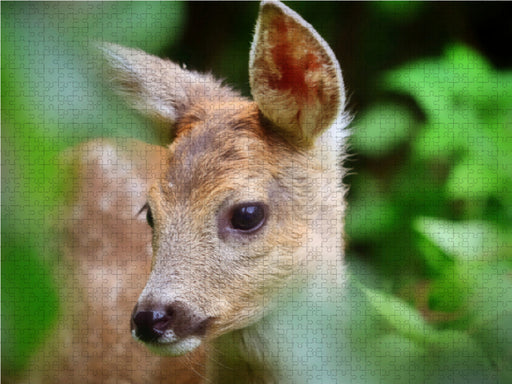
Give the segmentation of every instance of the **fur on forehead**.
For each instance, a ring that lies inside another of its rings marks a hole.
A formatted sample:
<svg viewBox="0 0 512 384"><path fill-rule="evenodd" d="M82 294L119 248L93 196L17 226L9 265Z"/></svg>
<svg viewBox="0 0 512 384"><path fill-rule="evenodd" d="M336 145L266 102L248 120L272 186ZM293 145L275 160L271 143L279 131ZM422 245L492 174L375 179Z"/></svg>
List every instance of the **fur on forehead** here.
<svg viewBox="0 0 512 384"><path fill-rule="evenodd" d="M198 194L198 198L206 198L205 194L210 195L224 184L232 186L238 182L247 184L250 178L261 180L266 177L270 179L279 179L282 172L283 158L287 158L292 153L296 151L288 142L272 129L271 124L262 116L255 102L238 100L233 102L209 103L193 106L176 124L177 137L169 146L167 170L162 181L162 188L176 198L180 195L188 198ZM208 181L216 180L215 185ZM262 173L262 163L265 171Z"/></svg>

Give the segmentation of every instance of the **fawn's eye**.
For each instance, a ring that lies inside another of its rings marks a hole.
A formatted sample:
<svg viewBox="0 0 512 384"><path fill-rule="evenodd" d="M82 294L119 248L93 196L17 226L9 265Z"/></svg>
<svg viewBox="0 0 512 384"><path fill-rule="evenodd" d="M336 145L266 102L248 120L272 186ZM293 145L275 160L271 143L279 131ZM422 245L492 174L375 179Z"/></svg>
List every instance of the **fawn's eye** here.
<svg viewBox="0 0 512 384"><path fill-rule="evenodd" d="M144 211L146 211L146 220L148 224L151 228L154 228L154 221L151 209L148 203L146 203L139 212L139 214L143 212Z"/></svg>
<svg viewBox="0 0 512 384"><path fill-rule="evenodd" d="M266 210L265 206L261 203L246 203L235 206L232 210L230 224L233 229L245 232L251 232L255 231L261 227L265 221L266 217Z"/></svg>
<svg viewBox="0 0 512 384"><path fill-rule="evenodd" d="M154 228L154 221L151 209L148 204L146 215L146 219L148 224L151 228Z"/></svg>

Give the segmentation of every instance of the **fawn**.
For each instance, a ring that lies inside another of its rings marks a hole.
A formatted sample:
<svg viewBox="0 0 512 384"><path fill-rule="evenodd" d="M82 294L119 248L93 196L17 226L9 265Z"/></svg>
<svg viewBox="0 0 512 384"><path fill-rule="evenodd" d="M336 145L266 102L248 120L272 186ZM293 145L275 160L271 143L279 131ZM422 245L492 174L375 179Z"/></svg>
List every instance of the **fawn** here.
<svg viewBox="0 0 512 384"><path fill-rule="evenodd" d="M67 211L65 253L73 256L74 283L69 298L81 297L72 314L63 315L63 336L45 353L55 358L38 373L41 381L126 383L159 382L287 382L286 370L273 344L286 342L275 331L274 317L292 289L300 290L314 280L318 286L342 287L344 279L343 246L344 188L342 166L349 119L344 110L345 96L340 67L331 49L310 24L279 1L262 1L250 54L249 69L252 102L208 75L197 73L138 50L110 44L102 45L113 84L134 108L170 130L173 141L166 149L134 141L116 142L97 140L71 150L66 159L78 180ZM128 324L133 338L145 345L147 349L130 339ZM151 267L149 278L144 272ZM62 356L55 357L57 348Z"/></svg>

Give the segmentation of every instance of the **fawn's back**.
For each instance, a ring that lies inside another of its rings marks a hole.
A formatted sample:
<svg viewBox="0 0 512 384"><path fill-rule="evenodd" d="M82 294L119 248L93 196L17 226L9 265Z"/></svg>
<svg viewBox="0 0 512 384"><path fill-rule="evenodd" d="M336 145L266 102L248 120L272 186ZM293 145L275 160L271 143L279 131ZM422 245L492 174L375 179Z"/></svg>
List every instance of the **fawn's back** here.
<svg viewBox="0 0 512 384"><path fill-rule="evenodd" d="M72 169L77 169L78 181L67 215L65 253L72 256L71 266L78 281L70 297L80 296L82 301L62 321L68 323L66 350L58 340L69 377L76 382L187 382L192 381L245 382L285 382L278 355L268 352L278 340L272 332L272 314L279 311L279 302L286 299L290 287L303 287L313 279L323 286L340 286L343 281L343 226L344 204L343 171L338 162L342 160L348 120L344 113L345 98L339 64L329 47L309 24L280 2L263 2L250 55L249 72L253 100L246 99L210 76L186 70L176 64L133 49L106 43L102 47L110 70L108 75L119 92L139 111L170 130L173 141L166 149L135 142L113 144L106 141L91 142L71 151ZM184 357L171 359L149 355L143 347L129 340L129 320L133 337L159 355Z"/></svg>

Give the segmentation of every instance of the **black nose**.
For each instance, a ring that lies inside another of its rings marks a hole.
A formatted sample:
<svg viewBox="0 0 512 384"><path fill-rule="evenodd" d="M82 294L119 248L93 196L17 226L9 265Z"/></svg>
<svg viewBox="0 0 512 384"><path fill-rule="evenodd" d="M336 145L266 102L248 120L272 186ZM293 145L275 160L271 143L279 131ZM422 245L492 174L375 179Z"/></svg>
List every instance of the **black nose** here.
<svg viewBox="0 0 512 384"><path fill-rule="evenodd" d="M152 306L139 309L138 305L135 306L131 319L131 328L137 338L144 342L156 342L167 330L172 330L175 336L181 338L193 335L198 336L203 336L206 332L208 326L213 318L198 315L185 304L181 302L174 302L166 306Z"/></svg>
<svg viewBox="0 0 512 384"><path fill-rule="evenodd" d="M165 311L161 310L139 311L135 310L132 316L132 329L135 330L135 334L141 341L148 342L155 341L164 334L171 324L173 315L172 310Z"/></svg>

